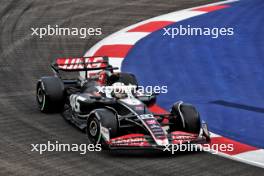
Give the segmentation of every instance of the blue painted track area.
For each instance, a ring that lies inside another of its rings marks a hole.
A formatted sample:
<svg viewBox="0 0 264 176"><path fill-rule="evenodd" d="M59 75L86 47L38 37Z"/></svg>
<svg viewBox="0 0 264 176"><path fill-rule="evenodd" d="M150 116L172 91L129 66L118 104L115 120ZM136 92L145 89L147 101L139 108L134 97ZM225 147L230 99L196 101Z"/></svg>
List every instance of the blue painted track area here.
<svg viewBox="0 0 264 176"><path fill-rule="evenodd" d="M200 112L201 116L209 125L210 130L216 133L235 140L258 147L264 148L264 10L264 0L242 0L238 2L230 4L231 7L212 12L192 18L174 24L169 27L175 27L191 25L191 27L214 28L230 27L234 28L234 36L219 36L216 40L209 36L177 36L173 39L167 36L163 36L164 30L160 30L153 33L139 41L129 53L125 59L122 66L122 70L135 73L141 85L154 85L168 85L168 93L159 95L158 100L158 104L165 109L169 109L174 102L180 100L194 104Z"/></svg>

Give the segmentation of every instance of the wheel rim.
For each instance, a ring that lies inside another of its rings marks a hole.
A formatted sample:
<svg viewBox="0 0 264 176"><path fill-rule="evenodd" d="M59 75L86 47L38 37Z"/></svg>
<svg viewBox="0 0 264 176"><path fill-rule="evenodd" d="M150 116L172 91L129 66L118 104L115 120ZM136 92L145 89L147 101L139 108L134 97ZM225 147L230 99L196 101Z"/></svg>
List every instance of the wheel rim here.
<svg viewBox="0 0 264 176"><path fill-rule="evenodd" d="M45 94L41 87L39 87L37 91L37 98L39 105L40 109L43 110L45 106L45 102L46 98Z"/></svg>
<svg viewBox="0 0 264 176"><path fill-rule="evenodd" d="M96 117L90 117L89 119L88 117L87 127L86 129L87 135L91 143L96 144L98 144L100 142L101 136L100 127L100 123L97 119Z"/></svg>
<svg viewBox="0 0 264 176"><path fill-rule="evenodd" d="M91 136L95 137L97 135L98 127L97 123L93 120L92 120L89 125L89 129Z"/></svg>
<svg viewBox="0 0 264 176"><path fill-rule="evenodd" d="M43 102L44 97L43 92L41 88L39 88L37 92L37 96L38 100L40 103Z"/></svg>

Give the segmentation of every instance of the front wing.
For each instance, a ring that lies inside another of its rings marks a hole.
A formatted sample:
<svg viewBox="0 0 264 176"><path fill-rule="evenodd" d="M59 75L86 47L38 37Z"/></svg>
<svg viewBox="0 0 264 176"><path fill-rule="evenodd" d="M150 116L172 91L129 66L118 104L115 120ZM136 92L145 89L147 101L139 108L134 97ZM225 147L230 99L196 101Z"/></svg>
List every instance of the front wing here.
<svg viewBox="0 0 264 176"><path fill-rule="evenodd" d="M161 149L161 150L165 148L165 146L161 145L157 145L151 136L137 133L138 134L130 134L110 139L110 140L106 141L106 142L110 149ZM169 140L169 145L178 145L190 143L191 144L200 144L209 143L210 141L210 137L203 134L201 135L179 131L175 131L168 134L167 133L168 142Z"/></svg>

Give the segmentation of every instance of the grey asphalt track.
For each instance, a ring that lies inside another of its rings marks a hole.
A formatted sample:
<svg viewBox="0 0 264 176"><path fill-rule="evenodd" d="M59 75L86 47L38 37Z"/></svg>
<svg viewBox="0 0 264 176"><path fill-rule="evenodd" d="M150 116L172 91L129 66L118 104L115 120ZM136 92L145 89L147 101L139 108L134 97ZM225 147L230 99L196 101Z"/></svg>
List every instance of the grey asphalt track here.
<svg viewBox="0 0 264 176"><path fill-rule="evenodd" d="M203 176L222 175L238 175L242 176L263 175L263 170L259 168L220 157L203 152L195 153L179 153L172 156L154 152L137 152L133 151L115 152L90 152L85 155L81 155L77 152L47 152L41 155L35 152L31 152L31 144L53 142L58 141L62 143L75 143L79 144L87 142L85 134L69 124L58 114L41 114L37 108L34 95L36 82L39 77L52 74L48 66L52 59L63 56L82 56L87 49L106 36L122 28L148 18L181 9L208 3L214 1L204 0L187 1L179 0L155 0L129 0L125 1L117 0L108 1L96 0L62 0L58 1L46 0L0 0L0 7L0 109L0 175L95 175L142 175L146 176L163 175L199 175ZM70 27L101 27L104 35L83 39L73 36L52 36L41 39L35 36L31 36L31 27L43 27L49 24Z"/></svg>

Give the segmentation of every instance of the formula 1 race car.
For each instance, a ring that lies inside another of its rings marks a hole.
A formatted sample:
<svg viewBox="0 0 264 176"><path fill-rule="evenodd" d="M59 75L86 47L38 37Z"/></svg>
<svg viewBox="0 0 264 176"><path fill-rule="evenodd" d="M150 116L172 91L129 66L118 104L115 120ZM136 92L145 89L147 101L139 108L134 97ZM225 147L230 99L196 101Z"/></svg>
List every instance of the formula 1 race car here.
<svg viewBox="0 0 264 176"><path fill-rule="evenodd" d="M68 58L58 58L50 65L55 74L52 76L42 77L37 83L37 89L36 98L41 112L60 111L63 117L74 124L81 129L86 130L89 142L93 144L101 144L103 148L108 149L133 148L152 148L161 149L170 144L191 143L206 143L210 141L209 133L206 124L200 122L199 114L194 106L181 102L174 103L169 113L162 114L158 114L151 112L150 107L155 104L156 94L150 93L138 92L138 83L135 76L130 73L116 72L117 68L110 65L108 57L92 56L94 57ZM80 72L83 76L73 79L63 79L60 71L67 72Z"/></svg>

